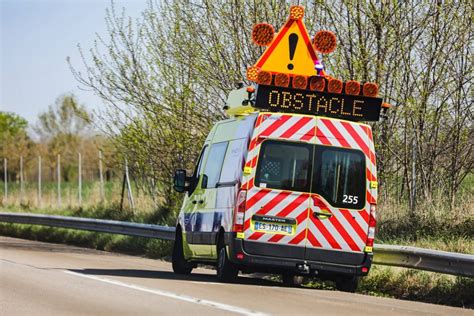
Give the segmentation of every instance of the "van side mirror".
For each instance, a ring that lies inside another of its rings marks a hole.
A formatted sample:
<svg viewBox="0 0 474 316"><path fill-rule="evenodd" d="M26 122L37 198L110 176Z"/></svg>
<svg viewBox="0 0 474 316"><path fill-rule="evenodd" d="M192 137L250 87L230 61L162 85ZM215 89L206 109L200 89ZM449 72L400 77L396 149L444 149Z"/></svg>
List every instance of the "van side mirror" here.
<svg viewBox="0 0 474 316"><path fill-rule="evenodd" d="M174 190L181 193L186 191L186 170L182 169L179 169L175 171L174 180L174 187L173 185Z"/></svg>

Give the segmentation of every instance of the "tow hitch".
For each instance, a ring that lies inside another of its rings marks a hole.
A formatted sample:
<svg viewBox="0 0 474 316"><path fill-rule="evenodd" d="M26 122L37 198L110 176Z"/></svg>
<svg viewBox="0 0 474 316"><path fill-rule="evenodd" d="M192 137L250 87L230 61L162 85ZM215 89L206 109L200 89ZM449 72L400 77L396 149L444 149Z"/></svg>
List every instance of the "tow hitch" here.
<svg viewBox="0 0 474 316"><path fill-rule="evenodd" d="M305 274L309 274L310 273L310 269L308 265L305 263L307 262L301 264L297 264L297 270L301 273Z"/></svg>

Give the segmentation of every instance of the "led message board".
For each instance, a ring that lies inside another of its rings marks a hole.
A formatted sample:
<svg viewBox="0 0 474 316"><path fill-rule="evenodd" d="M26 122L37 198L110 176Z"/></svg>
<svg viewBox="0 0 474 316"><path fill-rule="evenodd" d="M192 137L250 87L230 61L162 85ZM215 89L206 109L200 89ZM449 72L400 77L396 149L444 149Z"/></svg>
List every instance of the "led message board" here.
<svg viewBox="0 0 474 316"><path fill-rule="evenodd" d="M255 103L254 107L272 112L285 112L316 115L342 119L353 121L378 121L382 104L382 98L369 97L358 95L337 94L331 93L296 89L285 87L259 85L257 90Z"/></svg>

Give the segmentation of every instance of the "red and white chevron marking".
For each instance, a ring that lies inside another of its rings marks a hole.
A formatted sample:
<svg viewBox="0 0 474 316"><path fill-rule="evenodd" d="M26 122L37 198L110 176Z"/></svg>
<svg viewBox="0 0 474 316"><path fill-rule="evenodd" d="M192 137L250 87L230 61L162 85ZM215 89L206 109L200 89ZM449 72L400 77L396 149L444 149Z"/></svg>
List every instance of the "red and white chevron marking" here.
<svg viewBox="0 0 474 316"><path fill-rule="evenodd" d="M315 195L311 199L318 199L319 203L312 203L311 208L311 213L315 211L320 212L323 210L331 212L332 216L325 219L320 219L310 214L310 221L308 227L308 235L311 235L315 242L308 237L311 246L327 249L333 249L347 251L362 251L366 243L368 227L368 221L367 212L363 211L352 211L332 207L328 204L323 202L319 196Z"/></svg>
<svg viewBox="0 0 474 316"><path fill-rule="evenodd" d="M268 190L259 190L252 198L248 200L245 227L244 225L246 239L255 241L298 245L304 242L305 239L308 216L308 208L309 194L285 191ZM253 231L250 221L253 214L264 215L269 215L273 216L295 218L297 222L295 235L271 234Z"/></svg>
<svg viewBox="0 0 474 316"><path fill-rule="evenodd" d="M247 189L247 208L245 216L246 220L244 228L245 239L263 242L305 246L318 248L347 251L363 251L367 237L370 203L376 203L377 189L370 189L370 181L376 181L375 155L370 126L354 123L329 119L287 114L263 113L257 119L255 130L251 141L245 167L251 167L251 173L244 176L243 187ZM310 199L310 194L255 188L254 183L257 161L261 142L267 138L306 141L311 143L362 150L367 158L367 178L366 207L359 211L341 209L332 207L319 196L314 194ZM250 219L254 214L288 217L297 219L297 230L294 235L270 234L252 231ZM315 218L311 212L324 210L329 211L334 215L327 219ZM314 199L320 200L315 204Z"/></svg>

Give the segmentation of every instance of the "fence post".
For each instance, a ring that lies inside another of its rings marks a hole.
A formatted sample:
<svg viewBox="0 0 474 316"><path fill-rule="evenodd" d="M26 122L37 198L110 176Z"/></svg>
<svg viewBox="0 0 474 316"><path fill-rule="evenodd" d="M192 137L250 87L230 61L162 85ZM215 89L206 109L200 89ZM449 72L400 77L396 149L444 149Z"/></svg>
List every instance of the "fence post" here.
<svg viewBox="0 0 474 316"><path fill-rule="evenodd" d="M416 145L415 136L412 141L412 160L411 181L411 192L409 204L410 204L410 214L415 215L416 213L416 201L417 197L416 188L416 169L417 149Z"/></svg>
<svg viewBox="0 0 474 316"><path fill-rule="evenodd" d="M78 200L79 206L82 206L82 160L81 153L78 153Z"/></svg>
<svg viewBox="0 0 474 316"><path fill-rule="evenodd" d="M23 204L24 202L24 185L23 180L24 182L23 175L23 157L21 154L20 159L20 204Z"/></svg>
<svg viewBox="0 0 474 316"><path fill-rule="evenodd" d="M126 179L129 203L132 210L132 213L134 213L134 202L132 194L130 182L129 175L128 166L128 162L126 158L125 163L125 175Z"/></svg>
<svg viewBox="0 0 474 316"><path fill-rule="evenodd" d="M61 179L60 162L60 154L58 154L57 157L57 195L57 200L58 208L61 208Z"/></svg>
<svg viewBox="0 0 474 316"><path fill-rule="evenodd" d="M105 201L104 186L103 175L102 156L102 152L103 151L99 150L99 169L100 187L100 194L101 202L103 205Z"/></svg>
<svg viewBox="0 0 474 316"><path fill-rule="evenodd" d="M7 167L8 161L7 163L7 158L4 158L4 203L6 206L8 199L8 174Z"/></svg>
<svg viewBox="0 0 474 316"><path fill-rule="evenodd" d="M41 184L42 168L41 163L42 165L41 156L38 156L38 202L37 200L38 208L42 207L41 206L42 199L41 190Z"/></svg>

